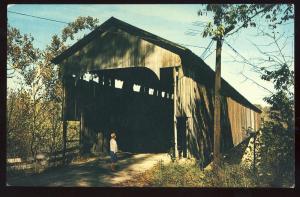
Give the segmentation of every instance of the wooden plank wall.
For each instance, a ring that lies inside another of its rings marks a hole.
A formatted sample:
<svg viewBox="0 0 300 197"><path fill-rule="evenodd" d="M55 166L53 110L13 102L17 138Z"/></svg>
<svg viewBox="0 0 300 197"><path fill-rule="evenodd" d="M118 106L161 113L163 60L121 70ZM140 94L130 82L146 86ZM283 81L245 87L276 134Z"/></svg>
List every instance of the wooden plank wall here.
<svg viewBox="0 0 300 197"><path fill-rule="evenodd" d="M211 129L212 129L213 112L212 107L212 93L209 89L204 86L197 83L191 78L184 76L179 75L178 79L177 88L177 112L176 117L183 116L187 117L187 153L188 157L194 157L208 163L212 150L212 144L213 142Z"/></svg>
<svg viewBox="0 0 300 197"><path fill-rule="evenodd" d="M197 82L193 78L193 73L186 72L183 77L179 73L177 88L177 112L176 116L184 116L188 117L187 124L187 136L188 157L195 157L204 161L204 163L208 162L211 158L211 154L213 150L213 109L214 97L213 90ZM259 114L235 101L232 98L221 96L222 112L221 116L222 140L222 152L223 152L230 148L239 144L247 137L246 128L250 127L257 129L259 124L258 121Z"/></svg>
<svg viewBox="0 0 300 197"><path fill-rule="evenodd" d="M174 66L182 64L179 55L178 55L158 46L151 43L139 37L131 35L130 34L118 29L111 29L96 38L80 50L63 61L62 65L64 66L65 71L65 75L79 74L81 75L86 72L93 70L118 68L139 67L148 67L157 75L158 79L160 76L159 72L161 68Z"/></svg>
<svg viewBox="0 0 300 197"><path fill-rule="evenodd" d="M246 129L251 128L255 130L259 130L259 113L256 112L246 107L245 107L231 98L227 97L229 117L230 121L233 139L233 142L235 146L242 142L247 136L247 134Z"/></svg>

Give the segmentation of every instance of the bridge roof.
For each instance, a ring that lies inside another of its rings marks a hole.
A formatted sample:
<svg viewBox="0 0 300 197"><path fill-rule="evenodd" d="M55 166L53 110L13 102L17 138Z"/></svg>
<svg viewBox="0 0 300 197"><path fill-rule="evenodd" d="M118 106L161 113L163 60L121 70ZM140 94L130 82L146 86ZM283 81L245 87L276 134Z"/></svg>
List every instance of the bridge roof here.
<svg viewBox="0 0 300 197"><path fill-rule="evenodd" d="M62 61L75 53L86 45L91 41L98 35L102 34L107 30L112 27L116 27L122 30L147 41L179 55L183 62L183 66L188 67L197 73L205 73L205 75L202 74L212 87L214 87L214 82L215 72L199 57L187 48L178 44L165 39L146 31L113 17L111 17L90 33L74 44L69 48L59 55L54 58L52 62L59 65ZM222 88L222 91L225 96L229 96L248 107L257 112L261 113L261 110L251 103L242 95L234 88L227 82L222 78L221 84ZM185 59L187 63L185 65Z"/></svg>

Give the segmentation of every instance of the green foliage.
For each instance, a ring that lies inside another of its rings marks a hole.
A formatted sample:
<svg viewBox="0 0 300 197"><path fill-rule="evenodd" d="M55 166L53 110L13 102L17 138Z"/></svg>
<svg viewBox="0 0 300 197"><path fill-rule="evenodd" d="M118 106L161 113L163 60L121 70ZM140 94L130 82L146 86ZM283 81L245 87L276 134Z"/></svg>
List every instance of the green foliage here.
<svg viewBox="0 0 300 197"><path fill-rule="evenodd" d="M20 89L9 90L7 97L7 157L26 157L30 156L34 157L39 152L47 153L51 154L62 149L62 131L61 110L62 93L61 72L60 68L50 62L54 57L64 51L68 47L66 42L69 37L72 41L76 35L82 31L86 30L90 30L96 27L98 20L91 17L80 17L70 24L63 30L61 37L54 35L49 45L43 50L34 47L33 43L34 39L31 35L23 34L17 29L8 25L7 40L7 65L15 72L19 73L21 77L19 81ZM75 123L70 123L70 129L68 134L69 139L78 139L78 125Z"/></svg>
<svg viewBox="0 0 300 197"><path fill-rule="evenodd" d="M264 99L270 106L268 110L264 110L266 113L260 134L261 140L259 143L259 154L261 158L258 168L259 170L258 174L260 183L263 185L265 184L270 186L281 187L290 187L294 184L295 174L295 149L294 126L295 122L294 113L294 72L291 66L288 66L288 55L283 54L283 47L279 43L280 38L273 31L273 35L265 33L263 35L273 40L272 44L278 49L277 53L273 52L264 52L260 50L261 53L266 56L269 60L264 67L261 68L262 73L261 78L274 84L274 91L271 95L264 98ZM294 62L294 58L291 58L290 62ZM276 58L272 59L269 58L276 56Z"/></svg>
<svg viewBox="0 0 300 197"><path fill-rule="evenodd" d="M203 180L205 185L209 187L241 187L245 188L252 187L257 187L256 177L255 174L253 174L251 170L239 164L227 164L225 163L220 166L217 170L209 170L204 173L204 177L205 177Z"/></svg>
<svg viewBox="0 0 300 197"><path fill-rule="evenodd" d="M59 128L51 128L51 126L58 127L55 123L51 121L56 118L56 124L60 123L59 117L55 117L56 115L55 110L50 103L46 104L40 101L35 104L35 110L31 108L32 106L31 102L31 97L27 91L22 90L20 91L11 91L8 96L7 101L7 118L7 155L12 156L17 156L21 157L26 158L30 156L34 156L38 152L48 152L49 149L54 148L51 138L51 129L55 129L56 135L59 135ZM46 105L50 110L45 110ZM34 118L34 125L32 121ZM33 126L34 126L34 130L32 130Z"/></svg>
<svg viewBox="0 0 300 197"><path fill-rule="evenodd" d="M261 78L266 81L272 82L275 90L271 95L264 98L264 100L270 105L270 109L268 111L268 119L263 122L262 132L261 133L262 141L260 145L260 153L262 156L260 168L261 170L260 176L261 182L268 183L273 186L288 187L294 184L295 174L295 149L294 126L295 122L294 111L294 72L292 66L295 59L288 54L285 54L283 50L285 45L280 42L281 36L278 36L273 30L272 35L264 32L263 35L267 38L271 38L273 42L271 43L277 51L273 52L265 52L259 48L259 51L270 60L261 69L262 73ZM289 15L294 13L292 7L288 7L284 12L285 15L281 18L282 21L286 21L294 18ZM276 14L282 12L281 8L277 7L270 16L270 20L273 21ZM277 26L282 23L275 23L275 26ZM272 28L277 28L273 26Z"/></svg>
<svg viewBox="0 0 300 197"><path fill-rule="evenodd" d="M7 115L7 153L11 155L28 155L30 151L29 150L30 145L29 140L24 140L28 138L28 132L30 121L27 117L29 116L29 99L30 95L29 95L24 91L20 91L19 93L15 92L11 92L7 100L7 110L8 108Z"/></svg>
<svg viewBox="0 0 300 197"><path fill-rule="evenodd" d="M264 67L260 69L264 72L262 76L262 79L268 81L272 81L274 84L274 88L278 90L279 89L281 89L285 91L289 91L290 86L293 85L294 85L294 71L291 71L289 67L286 63L284 63L277 69L273 71L270 71Z"/></svg>
<svg viewBox="0 0 300 197"><path fill-rule="evenodd" d="M69 24L68 25L68 26L63 29L62 34L62 40L63 42L67 41L68 38L72 40L74 40L74 35L78 33L80 31L87 29L91 30L95 29L99 21L98 19L94 19L94 18L89 16L87 17L82 17L80 16L73 22Z"/></svg>
<svg viewBox="0 0 300 197"><path fill-rule="evenodd" d="M220 38L230 35L238 31L243 28L256 27L256 23L255 19L259 16L270 22L270 26L274 29L281 23L294 18L294 12L292 4L207 4L206 8L198 11L198 15L202 16L203 14L208 12L213 14L213 25L211 22L207 23L206 27L203 32L203 37L211 36L215 37Z"/></svg>
<svg viewBox="0 0 300 197"><path fill-rule="evenodd" d="M258 136L262 139L258 143L259 149L258 154L259 156L257 166L258 172L257 170L258 181L261 186L282 187L290 187L294 184L295 180L295 163L294 134L287 131L288 130L275 122L269 121L268 122L264 122L262 130Z"/></svg>
<svg viewBox="0 0 300 197"><path fill-rule="evenodd" d="M280 90L269 97L264 98L264 100L270 104L271 104L271 108L269 116L273 121L275 121L282 126L283 126L287 127L288 131L292 132L294 128L294 99L288 96L285 91Z"/></svg>
<svg viewBox="0 0 300 197"><path fill-rule="evenodd" d="M12 68L17 70L21 72L22 74L26 74L27 68L34 64L38 61L40 55L40 51L37 49L33 47L33 43L34 39L32 36L27 34L21 35L20 31L16 28L12 27L8 24L7 41L7 62Z"/></svg>
<svg viewBox="0 0 300 197"><path fill-rule="evenodd" d="M153 173L153 179L151 183L149 183L153 186L160 187L188 187L197 186L201 185L201 179L203 176L203 172L198 169L195 164L185 164L187 165L180 164L176 161L169 164L165 165L159 161Z"/></svg>
<svg viewBox="0 0 300 197"><path fill-rule="evenodd" d="M269 133L269 135L263 135L263 143L265 144L265 140L273 141L275 145L265 146L261 149L262 153L260 162L257 165L259 170L254 172L253 169L238 163L227 161L228 162L222 161L220 166L216 169L208 167L202 171L196 163L188 162L180 162L176 161L168 164L163 164L160 160L152 170L138 177L131 185L135 187L136 182L145 186L162 187L237 187L242 188L265 187L291 187L294 183L294 172L290 169L294 169L293 162L293 152L288 152L278 145L288 138L281 140L275 135ZM142 177L148 177L145 183L143 183ZM279 149L275 151L272 149Z"/></svg>
<svg viewBox="0 0 300 197"><path fill-rule="evenodd" d="M268 119L263 124L262 130L258 136L261 140L259 143L259 167L260 171L256 176L260 185L271 186L291 186L294 182L294 102L294 72L292 67L294 60L290 54L284 54L284 49L286 42L281 43L280 40L283 35L279 35L274 31L281 23L294 19L294 6L290 4L211 4L197 13L202 16L204 12L212 12L213 24L209 22L203 32L203 37L211 36L221 38L231 35L243 28L256 27L256 21L264 20L269 26L270 33L263 31L261 35L273 41L266 46L272 46L276 51L267 52L255 45L262 56L257 63L261 68L256 72L260 73L262 79L273 83L275 91L269 96L263 98L271 107L262 115ZM224 27L224 32L218 30L221 26Z"/></svg>
<svg viewBox="0 0 300 197"><path fill-rule="evenodd" d="M294 119L294 94L293 90L294 84L294 72L288 67L286 63L282 64L278 63L279 68L270 71L264 68L262 69L264 73L262 74L261 79L268 81L272 81L274 85L275 93L268 97L265 97L264 100L271 105L269 117L274 121L275 121L282 126L286 125L289 132L293 131Z"/></svg>
<svg viewBox="0 0 300 197"><path fill-rule="evenodd" d="M291 187L295 182L295 149L294 126L295 122L294 115L294 92L293 88L294 84L294 72L286 65L285 57L282 52L281 60L276 63L274 67L262 68L263 73L261 78L264 80L273 82L274 86L275 92L269 96L265 97L264 100L271 106L263 109L263 122L261 130L258 134L259 139L257 146L258 146L257 169L258 169L257 174L259 185L267 187ZM276 43L277 38L273 37Z"/></svg>
<svg viewBox="0 0 300 197"><path fill-rule="evenodd" d="M165 165L160 162L156 165L151 173L153 176L152 180L147 184L155 187L257 187L256 177L250 170L240 165L234 164L235 165L225 164L221 165L218 170L207 169L203 171L198 166L196 163L188 162L180 163L178 161Z"/></svg>

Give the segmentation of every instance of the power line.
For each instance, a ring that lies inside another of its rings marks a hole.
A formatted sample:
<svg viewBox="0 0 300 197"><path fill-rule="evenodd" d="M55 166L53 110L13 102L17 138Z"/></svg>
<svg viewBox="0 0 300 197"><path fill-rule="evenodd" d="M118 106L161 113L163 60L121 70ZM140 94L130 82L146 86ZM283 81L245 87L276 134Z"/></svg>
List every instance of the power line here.
<svg viewBox="0 0 300 197"><path fill-rule="evenodd" d="M258 66L255 65L250 62L236 50L225 40L224 41L237 55L243 59L246 63L250 65L256 69L258 69Z"/></svg>
<svg viewBox="0 0 300 197"><path fill-rule="evenodd" d="M70 24L69 23L62 21L51 19L37 16L26 14L18 12L10 11L7 12L20 15L31 17L40 19L54 22L66 24Z"/></svg>
<svg viewBox="0 0 300 197"><path fill-rule="evenodd" d="M204 60L208 58L215 50L216 52L216 49L212 50L214 51L210 51L212 52L204 58L202 59Z"/></svg>
<svg viewBox="0 0 300 197"><path fill-rule="evenodd" d="M239 56L248 64L255 68L256 69L258 69L258 66L255 65L250 62L236 50L227 42L225 41L227 40L224 40L227 45ZM251 81L262 88L266 90L272 94L274 93L265 87L261 85L257 82L254 80L243 74L243 72L239 73L246 78L247 81L247 79Z"/></svg>
<svg viewBox="0 0 300 197"><path fill-rule="evenodd" d="M210 51L212 44L213 40L211 40L207 47L202 54L201 57L203 59L207 52L208 51Z"/></svg>
<svg viewBox="0 0 300 197"><path fill-rule="evenodd" d="M52 19L47 18L43 17L36 16L23 13L12 11L7 11L10 13L21 15L34 18L50 21L59 23L68 24L69 24L68 22ZM209 47L204 47L192 45L180 43L181 45L193 47L199 48L203 48L203 49L205 48L205 51L201 54L203 55L200 55L204 57L207 52L207 50L210 50L212 42L213 41L211 41L208 46ZM206 59L211 53L205 58ZM158 40L154 39L156 40L154 41L160 41ZM42 43L45 44L47 43ZM40 42L39 40L38 42Z"/></svg>

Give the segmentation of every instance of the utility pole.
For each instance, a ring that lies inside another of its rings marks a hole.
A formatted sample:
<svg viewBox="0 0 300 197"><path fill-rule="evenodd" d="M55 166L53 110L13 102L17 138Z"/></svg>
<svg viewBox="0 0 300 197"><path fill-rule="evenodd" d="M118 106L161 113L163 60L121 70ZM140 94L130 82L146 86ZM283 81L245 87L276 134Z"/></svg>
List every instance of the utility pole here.
<svg viewBox="0 0 300 197"><path fill-rule="evenodd" d="M214 94L215 92L214 113L214 147L213 149L214 163L217 167L220 163L220 154L221 134L220 119L221 105L220 101L221 81L221 54L223 38L218 36L214 38L213 39L217 41L216 48L216 58L215 77L215 89Z"/></svg>

